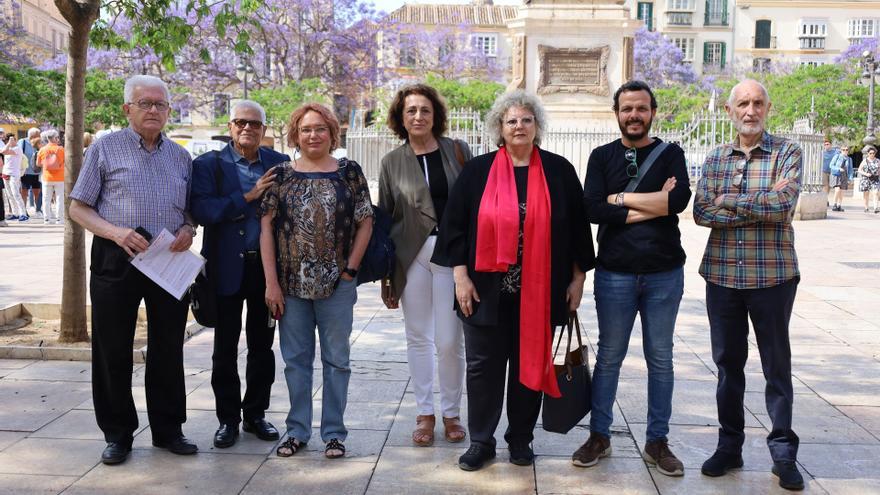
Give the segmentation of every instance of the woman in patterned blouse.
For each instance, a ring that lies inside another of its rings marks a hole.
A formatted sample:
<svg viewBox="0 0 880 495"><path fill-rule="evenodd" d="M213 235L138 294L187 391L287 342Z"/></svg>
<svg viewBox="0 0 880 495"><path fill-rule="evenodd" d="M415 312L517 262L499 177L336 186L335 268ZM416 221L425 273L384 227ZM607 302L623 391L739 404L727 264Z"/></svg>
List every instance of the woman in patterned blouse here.
<svg viewBox="0 0 880 495"><path fill-rule="evenodd" d="M347 432L343 421L350 375L349 357L354 305L357 299L355 277L371 235L373 215L367 182L358 164L345 158L336 159L330 154L339 144L339 124L332 111L320 104L309 103L293 111L289 125L288 144L296 149L298 157L279 166L275 183L266 192L261 207L261 254L266 280L266 302L270 311L280 322L280 350L286 366L285 373L291 408L286 421L288 438L275 450L279 457L288 457L302 449L311 437L312 411L311 397L316 325L320 342L323 371L321 434L327 458L344 457Z"/></svg>

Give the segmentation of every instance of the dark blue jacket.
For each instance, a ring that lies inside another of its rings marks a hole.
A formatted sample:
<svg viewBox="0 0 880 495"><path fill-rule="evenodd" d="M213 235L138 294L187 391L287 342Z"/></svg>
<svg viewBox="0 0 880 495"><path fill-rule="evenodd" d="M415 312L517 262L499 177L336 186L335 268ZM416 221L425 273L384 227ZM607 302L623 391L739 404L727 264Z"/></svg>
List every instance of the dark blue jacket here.
<svg viewBox="0 0 880 495"><path fill-rule="evenodd" d="M244 263L245 241L244 223L248 208L240 182L237 167L232 155L231 144L218 151L208 152L197 157L193 162L193 175L191 189L191 212L195 221L204 226L205 236L201 253L207 260L208 277L214 281L219 295L232 295L240 289ZM259 153L264 172L276 165L290 160L289 156L261 147ZM218 191L218 172L220 175L220 190Z"/></svg>

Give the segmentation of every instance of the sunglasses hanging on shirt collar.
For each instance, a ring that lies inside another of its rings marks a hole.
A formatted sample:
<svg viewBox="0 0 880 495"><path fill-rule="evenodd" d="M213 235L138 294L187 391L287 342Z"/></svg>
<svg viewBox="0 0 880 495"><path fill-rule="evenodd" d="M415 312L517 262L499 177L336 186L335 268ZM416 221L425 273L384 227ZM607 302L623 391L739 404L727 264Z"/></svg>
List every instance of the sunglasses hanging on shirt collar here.
<svg viewBox="0 0 880 495"><path fill-rule="evenodd" d="M629 178L634 178L638 177L639 167L637 161L637 151L635 147L633 147L626 150L625 154L625 158L628 162L626 168L626 172Z"/></svg>

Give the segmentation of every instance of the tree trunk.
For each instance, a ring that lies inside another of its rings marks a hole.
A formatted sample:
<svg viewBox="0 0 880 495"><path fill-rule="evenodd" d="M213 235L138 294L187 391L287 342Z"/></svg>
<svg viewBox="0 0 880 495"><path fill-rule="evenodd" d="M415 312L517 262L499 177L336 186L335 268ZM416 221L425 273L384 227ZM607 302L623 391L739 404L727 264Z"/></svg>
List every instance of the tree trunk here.
<svg viewBox="0 0 880 495"><path fill-rule="evenodd" d="M65 221L61 318L59 342L79 342L88 340L86 309L86 273L84 231L82 227L69 219L70 194L78 177L83 160L83 140L85 109L85 80L90 30L100 12L100 0L55 0L56 5L71 27L69 40L65 103L66 109L65 138Z"/></svg>

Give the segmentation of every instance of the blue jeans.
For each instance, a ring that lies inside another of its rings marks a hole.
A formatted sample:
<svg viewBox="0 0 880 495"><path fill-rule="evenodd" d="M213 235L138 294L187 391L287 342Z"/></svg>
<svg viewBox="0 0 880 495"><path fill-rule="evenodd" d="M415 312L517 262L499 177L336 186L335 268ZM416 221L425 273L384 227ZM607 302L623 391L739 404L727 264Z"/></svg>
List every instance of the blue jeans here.
<svg viewBox="0 0 880 495"><path fill-rule="evenodd" d="M356 282L340 280L339 284L329 298L317 300L303 299L289 296L285 297L285 310L279 325L280 351L285 363L285 377L289 391L290 411L286 419L287 435L305 443L310 439L313 412L312 403L312 382L315 353L315 329L317 325L323 371L321 437L324 442L334 439L344 441L348 435L343 421L350 376L350 338L353 321L353 307L357 299Z"/></svg>
<svg viewBox="0 0 880 495"><path fill-rule="evenodd" d="M674 381L673 366L673 332L683 289L683 268L658 273L640 274L612 272L597 267L594 278L594 288L599 330L598 350L592 381L591 431L609 437L613 416L612 410L616 394L621 364L626 355L636 314L639 313L642 326L643 348L648 370L648 406L646 438L648 442L666 439L671 410Z"/></svg>

